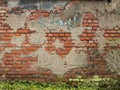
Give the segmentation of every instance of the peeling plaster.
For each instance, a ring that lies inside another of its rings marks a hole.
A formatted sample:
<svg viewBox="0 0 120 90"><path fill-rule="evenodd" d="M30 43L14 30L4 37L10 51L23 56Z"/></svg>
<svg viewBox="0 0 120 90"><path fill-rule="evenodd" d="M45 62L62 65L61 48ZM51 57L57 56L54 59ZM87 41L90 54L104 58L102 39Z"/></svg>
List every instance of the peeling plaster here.
<svg viewBox="0 0 120 90"><path fill-rule="evenodd" d="M55 48L63 48L64 47L64 43L61 43L59 39L58 39L52 44L55 46L57 47Z"/></svg>
<svg viewBox="0 0 120 90"><path fill-rule="evenodd" d="M30 41L29 39L30 43L35 44L42 44L46 41L45 32L45 28L41 28L41 27L38 22L38 20L33 20L35 21L31 21L28 23L28 27L32 30L36 30L36 32L30 35L29 37Z"/></svg>
<svg viewBox="0 0 120 90"><path fill-rule="evenodd" d="M97 30L96 35L97 36L93 39L97 40L98 44L98 50L101 54L104 53L104 48L105 44L107 41L103 35L104 35L104 31Z"/></svg>
<svg viewBox="0 0 120 90"><path fill-rule="evenodd" d="M102 54L104 49L105 43L109 43L112 45L116 45L120 43L120 40L118 39L114 41L109 41L103 37L104 32L100 30L103 28L105 29L116 27L114 26L120 25L120 21L116 19L117 15L116 17L117 14L111 13L112 11L106 11L106 7L104 3L105 2L94 2L94 5L92 1L86 1L80 3L76 6L70 9L64 11L63 14L64 17L61 17L62 20L65 21L74 16L76 12L82 13L83 14L86 12L92 12L98 20L99 22L100 27L97 31L96 34L97 34L95 38L93 39L97 40L99 47L98 49L101 54ZM71 69L79 67L85 67L87 64L87 54L83 52L80 52L79 54L75 52L75 48L73 46L73 48L68 55L67 55L62 59L56 54L50 54L46 51L45 50L45 46L41 47L43 48L40 48L36 51L35 51L28 55L28 57L38 57L38 62L37 64L33 64L32 68L37 68L42 67L51 69L55 74L60 75L62 76L65 72ZM30 40L29 40L31 44L44 44L47 40L45 36L45 33L51 31L49 30L56 31L56 32L62 30L66 32L71 32L72 38L75 45L84 43L79 39L78 35L82 34L85 29L87 29L91 30L91 27L86 27L78 26L69 30L67 25L58 25L57 23L53 22L53 18L55 20L59 20L61 19L57 16L58 17L52 17L52 14L50 18L43 18L43 21L38 20L28 21L28 26L30 29L31 30L36 30L36 32L31 34L29 37ZM26 22L26 17L31 13L27 12L29 13L24 13L20 15L12 14L5 20L5 23L8 23L14 30L14 32L16 32L18 28L24 27L24 23ZM120 75L119 58L120 58L119 51L116 51L114 50L109 52L105 59L108 63L109 68L113 71L117 71ZM19 48L25 39L25 36L23 35L18 37L16 36L14 36L11 41L12 44L16 44ZM1 53L0 54L0 59L2 60L3 55L7 52L11 52L12 49L16 49L18 48L13 48L9 49L7 48ZM57 48L59 47L63 47L63 44L56 40L54 44ZM80 17L80 24L81 26L82 18L82 17ZM113 6L113 8L112 10L115 8Z"/></svg>
<svg viewBox="0 0 120 90"><path fill-rule="evenodd" d="M24 25L26 21L26 15L25 14L17 15L12 13L4 22L5 23L9 24L12 29L14 29L14 32L16 32L18 28L24 27Z"/></svg>
<svg viewBox="0 0 120 90"><path fill-rule="evenodd" d="M79 67L83 67L83 66L87 65L87 57L86 53L82 52L80 54L76 54L73 48L70 53L64 58L62 59L56 54L54 54L52 55L45 51L44 48L41 48L39 49L35 52L34 52L31 54L29 55L33 57L33 56L37 56L38 58L38 63L34 65L33 64L33 68L37 68L42 67L51 69L53 72L54 73L58 75L62 75L61 76L67 71L73 68ZM67 65L64 64L66 63Z"/></svg>
<svg viewBox="0 0 120 90"><path fill-rule="evenodd" d="M109 51L109 52L105 59L107 62L107 64L110 70L114 72L117 72L120 76L120 51L118 50L113 50Z"/></svg>
<svg viewBox="0 0 120 90"><path fill-rule="evenodd" d="M22 36L14 36L11 41L11 43L17 45L19 47L21 47L21 44L24 43L25 39L25 35L20 35Z"/></svg>

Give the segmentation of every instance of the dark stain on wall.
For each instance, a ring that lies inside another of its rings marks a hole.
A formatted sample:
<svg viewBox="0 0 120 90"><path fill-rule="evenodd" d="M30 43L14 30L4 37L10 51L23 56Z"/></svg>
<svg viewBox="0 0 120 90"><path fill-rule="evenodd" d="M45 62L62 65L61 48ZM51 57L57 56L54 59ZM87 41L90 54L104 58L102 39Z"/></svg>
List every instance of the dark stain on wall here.
<svg viewBox="0 0 120 90"><path fill-rule="evenodd" d="M23 9L29 9L27 10L36 9L42 9L51 10L55 8L53 7L57 4L58 6L58 4L63 6L64 5L69 1L71 0L63 0L65 1L57 0L5 0L5 4L6 3L8 7L19 7Z"/></svg>

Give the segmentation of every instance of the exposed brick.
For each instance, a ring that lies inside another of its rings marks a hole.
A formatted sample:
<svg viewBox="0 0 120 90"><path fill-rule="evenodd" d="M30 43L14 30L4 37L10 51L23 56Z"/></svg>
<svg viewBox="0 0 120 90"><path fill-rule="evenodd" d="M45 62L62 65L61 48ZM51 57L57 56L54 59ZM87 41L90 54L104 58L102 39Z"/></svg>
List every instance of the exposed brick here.
<svg viewBox="0 0 120 90"><path fill-rule="evenodd" d="M54 32L46 33L46 35L48 43L46 43L47 47L45 47L45 50L49 52L49 53L54 52L60 56L62 58L66 56L71 50L74 45L74 43L72 43L71 33L69 32L65 32L61 30L58 32L56 32L52 33ZM63 48L56 48L56 46L53 46L53 44L55 41L56 40L59 39L61 44L62 42L64 44Z"/></svg>
<svg viewBox="0 0 120 90"><path fill-rule="evenodd" d="M88 43L84 45L87 47L97 47L97 43Z"/></svg>
<svg viewBox="0 0 120 90"><path fill-rule="evenodd" d="M82 26L85 27L90 27L90 24L88 23L83 23Z"/></svg>
<svg viewBox="0 0 120 90"><path fill-rule="evenodd" d="M117 33L118 31L119 30L111 29L109 30L105 30L105 33Z"/></svg>
<svg viewBox="0 0 120 90"><path fill-rule="evenodd" d="M26 50L31 51L35 51L39 48L37 47L27 47Z"/></svg>
<svg viewBox="0 0 120 90"><path fill-rule="evenodd" d="M120 37L120 33L116 33L116 37Z"/></svg>
<svg viewBox="0 0 120 90"><path fill-rule="evenodd" d="M18 29L17 32L21 34L24 34L29 32L29 30L27 29Z"/></svg>
<svg viewBox="0 0 120 90"><path fill-rule="evenodd" d="M82 26L85 27L89 27L92 29L90 30L85 29L82 33L82 34L78 36L81 41L83 41L79 44L78 42L75 46L74 44L71 33L73 32L69 31L71 32L66 32L62 30L58 31L48 32L45 33L46 40L45 44L31 44L29 41L30 34L35 33L35 31L30 30L27 25L27 23L26 23L24 28L18 28L16 33L8 24L4 23L4 22L10 14L9 13L8 14L6 9L0 9L0 40L5 43L0 43L0 52L4 52L4 50L8 48L12 48L11 52L7 53L5 52L2 59L2 63L0 63L0 72L1 76L4 72L6 74L6 78L9 79L25 79L41 81L45 82L46 81L56 81L57 76L54 74L49 70L44 68L40 68L37 70L33 70L31 69L31 65L35 65L38 61L38 57L30 57L29 54L36 51L43 45L45 45L45 50L51 54L52 54L56 53L59 57L63 58L70 53L74 46L76 50L76 51L80 53L82 51L88 55L87 62L88 60L86 67L81 68L73 69L65 73L65 78L69 79L70 78L74 78L78 75L82 75L82 78L89 78L87 77L92 76L95 74L102 75L107 75L112 73L108 71L107 70L106 63L104 59L103 61L104 55L97 55L99 56L92 55L92 51L98 50L99 43L95 43L98 42L94 40L95 38L97 29L99 29L99 22L94 15L90 12L86 12L83 17ZM114 41L115 39L120 37L119 28L118 26L117 28L109 29L104 30L104 35L105 39L109 40ZM30 20L36 20L43 16L43 17L47 17L46 18L50 16L50 12L46 10L29 10L31 14L28 18ZM11 39L15 36L20 36L24 34L25 36L25 40L19 48L17 45L11 43ZM120 50L120 45L115 46L109 45L106 44L104 47L104 51L105 53L113 49L118 50ZM59 40L63 45L63 47L58 47L54 45L54 44L56 40ZM74 2L70 2L68 6L64 8L70 8L76 4L78 4ZM59 6L59 10L57 10L57 12L61 12L62 14L63 8ZM88 48L92 48L91 52ZM16 11L16 8L12 9ZM20 49L15 49L18 48Z"/></svg>
<svg viewBox="0 0 120 90"><path fill-rule="evenodd" d="M108 33L104 34L104 37L109 37L110 35L111 34L106 34Z"/></svg>
<svg viewBox="0 0 120 90"><path fill-rule="evenodd" d="M3 51L5 48L4 47L0 47L0 51Z"/></svg>
<svg viewBox="0 0 120 90"><path fill-rule="evenodd" d="M29 20L36 20L40 18L41 17L49 17L50 15L50 13L48 11L44 10L32 10L30 11L31 13L30 17L29 15Z"/></svg>

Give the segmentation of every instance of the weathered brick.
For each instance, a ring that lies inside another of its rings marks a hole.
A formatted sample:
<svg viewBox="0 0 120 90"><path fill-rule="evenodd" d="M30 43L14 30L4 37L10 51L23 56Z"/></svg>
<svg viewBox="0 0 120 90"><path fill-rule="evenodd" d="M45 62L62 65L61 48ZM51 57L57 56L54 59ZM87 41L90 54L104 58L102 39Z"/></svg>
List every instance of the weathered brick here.
<svg viewBox="0 0 120 90"><path fill-rule="evenodd" d="M82 26L85 27L90 27L90 24L88 23L83 23Z"/></svg>
<svg viewBox="0 0 120 90"><path fill-rule="evenodd" d="M35 51L39 48L35 47L27 47L26 50L31 51Z"/></svg>
<svg viewBox="0 0 120 90"><path fill-rule="evenodd" d="M110 30L105 30L105 33L117 33L119 31L114 29L108 29Z"/></svg>
<svg viewBox="0 0 120 90"><path fill-rule="evenodd" d="M97 44L95 43L88 43L84 45L87 47L97 47Z"/></svg>
<svg viewBox="0 0 120 90"><path fill-rule="evenodd" d="M83 41L89 41L93 39L90 37L80 37L80 40Z"/></svg>
<svg viewBox="0 0 120 90"><path fill-rule="evenodd" d="M5 48L4 47L0 47L0 51L3 51Z"/></svg>
<svg viewBox="0 0 120 90"><path fill-rule="evenodd" d="M29 33L29 29L18 29L17 32L21 34L24 34Z"/></svg>
<svg viewBox="0 0 120 90"><path fill-rule="evenodd" d="M106 33L105 32L104 37L109 37L111 35Z"/></svg>

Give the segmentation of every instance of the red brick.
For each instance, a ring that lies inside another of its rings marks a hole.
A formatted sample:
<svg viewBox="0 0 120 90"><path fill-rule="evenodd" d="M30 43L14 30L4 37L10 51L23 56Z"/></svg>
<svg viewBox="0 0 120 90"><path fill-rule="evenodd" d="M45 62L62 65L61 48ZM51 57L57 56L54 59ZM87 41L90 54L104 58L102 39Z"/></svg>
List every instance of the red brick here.
<svg viewBox="0 0 120 90"><path fill-rule="evenodd" d="M84 44L77 44L76 46L77 48L84 47Z"/></svg>
<svg viewBox="0 0 120 90"><path fill-rule="evenodd" d="M85 27L90 27L90 24L88 23L83 23L82 26Z"/></svg>
<svg viewBox="0 0 120 90"><path fill-rule="evenodd" d="M3 17L4 15L4 13L0 13L0 17Z"/></svg>
<svg viewBox="0 0 120 90"><path fill-rule="evenodd" d="M87 36L90 37L95 37L95 34L93 33L88 33Z"/></svg>
<svg viewBox="0 0 120 90"><path fill-rule="evenodd" d="M93 39L90 37L80 37L80 40L83 41L88 41Z"/></svg>
<svg viewBox="0 0 120 90"><path fill-rule="evenodd" d="M24 47L28 47L32 45L28 43L24 43L20 46Z"/></svg>
<svg viewBox="0 0 120 90"><path fill-rule="evenodd" d="M32 58L28 58L29 61L37 61L39 59L35 57Z"/></svg>
<svg viewBox="0 0 120 90"><path fill-rule="evenodd" d="M5 57L13 57L13 54L9 53L5 53L4 56Z"/></svg>
<svg viewBox="0 0 120 90"><path fill-rule="evenodd" d="M97 23L91 23L90 26L92 27L96 27L100 25Z"/></svg>
<svg viewBox="0 0 120 90"><path fill-rule="evenodd" d="M67 37L67 40L65 41L72 41L72 37Z"/></svg>
<svg viewBox="0 0 120 90"><path fill-rule="evenodd" d="M30 68L30 65L24 65L20 64L22 65L13 65L14 68L22 68L23 67Z"/></svg>
<svg viewBox="0 0 120 90"><path fill-rule="evenodd" d="M84 19L89 20L94 20L96 18L94 16L90 15L86 15L85 14Z"/></svg>
<svg viewBox="0 0 120 90"><path fill-rule="evenodd" d="M33 16L29 16L29 20L34 20L39 19L39 17Z"/></svg>
<svg viewBox="0 0 120 90"><path fill-rule="evenodd" d="M29 47L27 48L26 49L26 50L31 51L35 51L39 48L35 47Z"/></svg>
<svg viewBox="0 0 120 90"><path fill-rule="evenodd" d="M119 31L117 30L112 29L108 30L105 30L106 33L117 33Z"/></svg>
<svg viewBox="0 0 120 90"><path fill-rule="evenodd" d="M19 54L17 55L22 54L22 51L20 50L12 50L13 55L14 54Z"/></svg>
<svg viewBox="0 0 120 90"><path fill-rule="evenodd" d="M53 39L53 37L47 37L48 42L49 41L52 41Z"/></svg>
<svg viewBox="0 0 120 90"><path fill-rule="evenodd" d="M10 16L10 14L6 13L5 14L6 17Z"/></svg>
<svg viewBox="0 0 120 90"><path fill-rule="evenodd" d="M110 41L114 41L114 37L107 37L106 39Z"/></svg>
<svg viewBox="0 0 120 90"><path fill-rule="evenodd" d="M61 40L66 41L68 39L66 37L62 37Z"/></svg>
<svg viewBox="0 0 120 90"><path fill-rule="evenodd" d="M74 45L74 44L70 42L66 42L64 45L64 47L73 47Z"/></svg>
<svg viewBox="0 0 120 90"><path fill-rule="evenodd" d="M48 41L49 44L53 44L54 43L53 39L52 41Z"/></svg>
<svg viewBox="0 0 120 90"><path fill-rule="evenodd" d="M45 47L46 52L47 51L51 51L49 49L49 47Z"/></svg>
<svg viewBox="0 0 120 90"><path fill-rule="evenodd" d="M15 63L12 61L4 61L4 64L7 65L13 65Z"/></svg>
<svg viewBox="0 0 120 90"><path fill-rule="evenodd" d="M67 34L61 33L59 33L59 35L60 37L64 37L66 35L67 37Z"/></svg>
<svg viewBox="0 0 120 90"><path fill-rule="evenodd" d="M5 48L4 47L0 47L0 51L3 51Z"/></svg>
<svg viewBox="0 0 120 90"><path fill-rule="evenodd" d="M38 48L43 47L41 46L45 44L31 44L31 47L35 47Z"/></svg>
<svg viewBox="0 0 120 90"><path fill-rule="evenodd" d="M10 41L11 39L11 37L4 37L0 40L5 41Z"/></svg>
<svg viewBox="0 0 120 90"><path fill-rule="evenodd" d="M98 26L94 27L92 27L93 30L97 30L98 28Z"/></svg>
<svg viewBox="0 0 120 90"><path fill-rule="evenodd" d="M32 13L32 17L33 16L39 17L40 15L40 13Z"/></svg>
<svg viewBox="0 0 120 90"><path fill-rule="evenodd" d="M54 47L50 47L49 50L51 51L55 51L57 49Z"/></svg>
<svg viewBox="0 0 120 90"><path fill-rule="evenodd" d="M84 45L87 47L96 47L98 45L95 43L88 43Z"/></svg>
<svg viewBox="0 0 120 90"><path fill-rule="evenodd" d="M6 33L6 30L0 30L0 34L2 34Z"/></svg>
<svg viewBox="0 0 120 90"><path fill-rule="evenodd" d="M9 60L7 61L11 60L10 61L14 59L11 57L12 58L8 57L4 57L6 58L1 59L6 61Z"/></svg>
<svg viewBox="0 0 120 90"><path fill-rule="evenodd" d="M88 23L92 23L94 21L92 20L87 20Z"/></svg>
<svg viewBox="0 0 120 90"><path fill-rule="evenodd" d="M8 33L3 35L6 37L12 37L16 34L12 33Z"/></svg>
<svg viewBox="0 0 120 90"><path fill-rule="evenodd" d="M106 33L105 32L104 37L109 37L111 35Z"/></svg>
<svg viewBox="0 0 120 90"><path fill-rule="evenodd" d="M67 37L71 37L71 33L65 33L66 38Z"/></svg>
<svg viewBox="0 0 120 90"><path fill-rule="evenodd" d="M51 15L48 13L43 13L44 18L45 17L49 17Z"/></svg>
<svg viewBox="0 0 120 90"><path fill-rule="evenodd" d="M64 50L58 49L57 48L56 53L59 55L64 55L68 54L68 52Z"/></svg>
<svg viewBox="0 0 120 90"><path fill-rule="evenodd" d="M72 48L68 47L65 48L65 50L69 51L67 52L71 51Z"/></svg>
<svg viewBox="0 0 120 90"><path fill-rule="evenodd" d="M118 47L120 47L120 44L118 44Z"/></svg>
<svg viewBox="0 0 120 90"><path fill-rule="evenodd" d="M21 34L20 33L16 33L15 36L21 36Z"/></svg>
<svg viewBox="0 0 120 90"><path fill-rule="evenodd" d="M24 34L29 33L29 29L19 29L18 28L17 33Z"/></svg>
<svg viewBox="0 0 120 90"><path fill-rule="evenodd" d="M16 44L9 43L5 45L7 46L5 47L16 47Z"/></svg>
<svg viewBox="0 0 120 90"><path fill-rule="evenodd" d="M93 23L98 23L98 20L93 20Z"/></svg>
<svg viewBox="0 0 120 90"><path fill-rule="evenodd" d="M83 36L83 37L88 35L85 33L83 33L79 36Z"/></svg>
<svg viewBox="0 0 120 90"><path fill-rule="evenodd" d="M53 33L55 34L52 36L57 37L59 36L59 33Z"/></svg>
<svg viewBox="0 0 120 90"><path fill-rule="evenodd" d="M111 37L115 37L117 35L115 34L110 34Z"/></svg>
<svg viewBox="0 0 120 90"><path fill-rule="evenodd" d="M8 29L5 31L8 33L14 33L14 32L11 28L10 30L8 26Z"/></svg>
<svg viewBox="0 0 120 90"><path fill-rule="evenodd" d="M120 33L116 33L116 36L119 37L120 37Z"/></svg>
<svg viewBox="0 0 120 90"><path fill-rule="evenodd" d="M52 33L48 33L48 37L53 37L55 35Z"/></svg>

